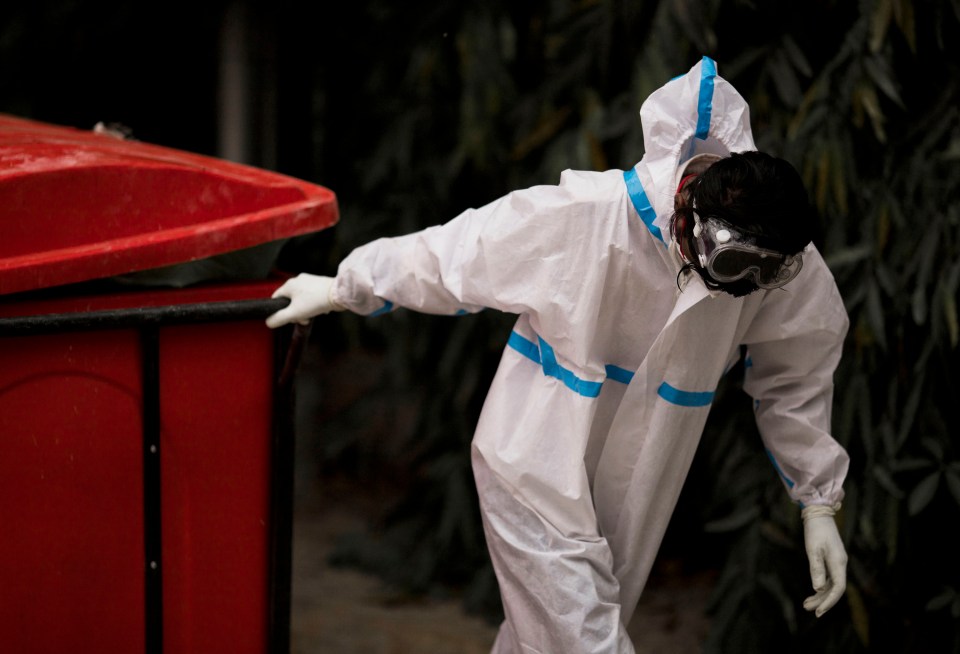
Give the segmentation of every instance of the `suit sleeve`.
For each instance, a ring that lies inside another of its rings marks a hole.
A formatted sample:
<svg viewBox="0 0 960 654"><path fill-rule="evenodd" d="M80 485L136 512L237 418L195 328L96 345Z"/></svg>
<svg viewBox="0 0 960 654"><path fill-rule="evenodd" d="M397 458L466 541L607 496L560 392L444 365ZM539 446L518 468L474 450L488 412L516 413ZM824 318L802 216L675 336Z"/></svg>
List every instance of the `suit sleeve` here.
<svg viewBox="0 0 960 654"><path fill-rule="evenodd" d="M763 302L760 318L748 332L745 340L748 350L745 389L753 398L756 420L766 451L792 498L802 506L835 504L843 499L843 485L850 460L845 450L831 435L831 414L834 387L833 376L840 359L849 321L833 278L819 254L811 245L804 257L804 269L795 281L781 289L769 291Z"/></svg>
<svg viewBox="0 0 960 654"><path fill-rule="evenodd" d="M569 311L577 305L585 262L596 259L590 254L611 237L602 230L603 221L595 220L606 204L623 201L623 192L610 192L608 176L584 176L567 170L558 186L539 186L509 194L481 208L467 210L447 223L403 236L378 239L351 252L339 266L334 289L335 299L348 309L367 316L401 307L427 313L449 315L491 308L511 313L539 313L552 310Z"/></svg>

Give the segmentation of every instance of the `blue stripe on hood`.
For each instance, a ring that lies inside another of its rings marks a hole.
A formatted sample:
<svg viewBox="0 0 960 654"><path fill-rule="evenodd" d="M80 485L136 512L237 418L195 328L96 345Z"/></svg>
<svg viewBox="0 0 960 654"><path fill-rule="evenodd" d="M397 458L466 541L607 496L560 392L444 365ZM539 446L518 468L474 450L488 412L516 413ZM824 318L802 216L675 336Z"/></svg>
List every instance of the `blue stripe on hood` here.
<svg viewBox="0 0 960 654"><path fill-rule="evenodd" d="M664 241L660 228L655 225L654 222L657 216L642 186L635 168L631 168L623 173L624 180L627 187L628 194L635 209L643 222L654 236L663 244Z"/></svg>
<svg viewBox="0 0 960 654"><path fill-rule="evenodd" d="M700 85L698 107L698 119L695 137L701 140L705 140L708 135L711 121L713 96L714 90L714 81L717 74L716 62L708 57L704 56L702 60Z"/></svg>

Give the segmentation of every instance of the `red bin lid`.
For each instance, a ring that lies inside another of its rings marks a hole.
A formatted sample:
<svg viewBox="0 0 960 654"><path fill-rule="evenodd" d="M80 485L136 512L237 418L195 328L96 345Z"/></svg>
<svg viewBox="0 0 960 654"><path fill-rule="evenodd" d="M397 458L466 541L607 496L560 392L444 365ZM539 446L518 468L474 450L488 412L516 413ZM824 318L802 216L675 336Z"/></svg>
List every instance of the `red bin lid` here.
<svg viewBox="0 0 960 654"><path fill-rule="evenodd" d="M277 173L216 158L82 130L0 115L0 295L90 280L191 261L327 228L338 221L336 195L327 188Z"/></svg>

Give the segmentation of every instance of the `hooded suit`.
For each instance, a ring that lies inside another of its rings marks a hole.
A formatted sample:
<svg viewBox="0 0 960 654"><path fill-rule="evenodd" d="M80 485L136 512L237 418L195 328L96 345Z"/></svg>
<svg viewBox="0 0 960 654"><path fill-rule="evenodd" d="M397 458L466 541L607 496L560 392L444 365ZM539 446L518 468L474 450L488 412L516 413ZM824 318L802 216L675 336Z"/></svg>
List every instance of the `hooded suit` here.
<svg viewBox="0 0 960 654"><path fill-rule="evenodd" d="M651 568L696 449L720 378L745 350L745 390L753 397L757 423L765 446L791 497L802 506L840 502L849 457L829 434L834 375L849 322L832 275L812 243L804 250L801 274L781 289L761 290L739 298L708 289L694 272L683 272L670 227L677 182L690 164L754 148L746 102L706 58L656 91L641 106L645 154L632 170L598 172L564 171L558 185L517 190L479 209L470 209L445 224L405 236L381 239L354 250L340 265L332 291L336 302L357 313L374 314L400 307L446 315L490 308L518 315L484 405L471 449L488 547L498 576L506 616L493 651L525 653L634 652L625 630Z"/></svg>

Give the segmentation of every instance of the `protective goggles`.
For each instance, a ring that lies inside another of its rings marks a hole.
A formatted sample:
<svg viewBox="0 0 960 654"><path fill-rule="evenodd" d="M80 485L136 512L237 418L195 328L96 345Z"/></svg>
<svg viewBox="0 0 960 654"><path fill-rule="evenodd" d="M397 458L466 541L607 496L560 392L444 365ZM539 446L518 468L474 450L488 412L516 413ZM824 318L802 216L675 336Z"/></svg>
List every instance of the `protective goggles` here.
<svg viewBox="0 0 960 654"><path fill-rule="evenodd" d="M694 210L693 215L695 222L693 234L700 266L718 283L728 283L749 277L759 288L768 289L781 287L796 277L802 266L802 254L789 255L756 246L756 237L741 231L714 217L701 218Z"/></svg>

